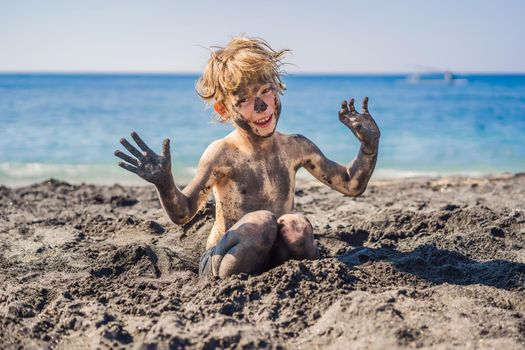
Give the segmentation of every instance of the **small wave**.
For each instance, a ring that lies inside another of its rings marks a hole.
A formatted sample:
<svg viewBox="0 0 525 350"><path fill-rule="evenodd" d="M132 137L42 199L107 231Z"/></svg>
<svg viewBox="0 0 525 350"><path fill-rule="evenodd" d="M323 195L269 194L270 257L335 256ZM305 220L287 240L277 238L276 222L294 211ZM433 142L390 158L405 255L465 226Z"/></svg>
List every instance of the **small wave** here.
<svg viewBox="0 0 525 350"><path fill-rule="evenodd" d="M479 177L485 176L491 174L490 172L472 171L455 171L451 170L433 171L422 171L410 170L388 169L377 169L373 175L373 179L379 180L386 179L399 179L404 178L427 177L456 176Z"/></svg>
<svg viewBox="0 0 525 350"><path fill-rule="evenodd" d="M23 186L42 181L51 178L55 178L72 183L80 183L82 182L107 185L117 183L124 185L147 185L147 182L139 177L122 169L115 164L57 164L39 163L35 162L33 163L0 163L0 184L8 186ZM490 173L477 171L425 171L390 169L380 169L375 170L373 177L375 180L408 178L419 177L434 177L456 175L462 176L477 177L488 175ZM176 183L181 185L189 182L194 176L196 172L196 167L182 167L173 169L174 176ZM313 180L313 178L306 170L302 169L297 173L297 178L303 180Z"/></svg>
<svg viewBox="0 0 525 350"><path fill-rule="evenodd" d="M115 164L57 164L33 162L29 163L8 163L0 163L0 184L8 186L23 186L46 180L50 178L55 178L72 183L89 183L105 185L110 185L116 183L124 185L147 185L148 183L136 175L128 172ZM174 168L173 170L175 179L177 184L185 184L196 174L196 168L190 167L185 168Z"/></svg>
<svg viewBox="0 0 525 350"><path fill-rule="evenodd" d="M34 163L0 163L0 184L11 186L22 186L41 181L51 178L55 178L69 182L74 183L88 182L98 184L110 184L117 183L133 185L139 185L144 182L131 174L127 174L114 164L53 164L33 162Z"/></svg>
<svg viewBox="0 0 525 350"><path fill-rule="evenodd" d="M434 171L415 171L409 170L387 169L377 169L373 175L373 179L379 180L398 179L406 178L429 177L455 176L476 177L481 177L489 175L494 174L493 172L471 171L456 171L452 170Z"/></svg>
<svg viewBox="0 0 525 350"><path fill-rule="evenodd" d="M373 180L387 180L408 178L429 177L454 176L479 177L485 176L493 173L488 172L474 171L454 171L450 170L446 171L427 171L413 170L391 169L383 169L379 168L381 169L376 169L372 177ZM314 179L306 170L302 169L297 173L297 177L302 180L310 180Z"/></svg>

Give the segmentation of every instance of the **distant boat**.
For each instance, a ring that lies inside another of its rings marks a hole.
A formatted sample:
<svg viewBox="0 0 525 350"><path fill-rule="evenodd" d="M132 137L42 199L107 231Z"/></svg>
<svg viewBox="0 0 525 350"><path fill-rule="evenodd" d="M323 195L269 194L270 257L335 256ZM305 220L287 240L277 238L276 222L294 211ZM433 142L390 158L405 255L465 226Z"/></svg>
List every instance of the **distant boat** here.
<svg viewBox="0 0 525 350"><path fill-rule="evenodd" d="M411 84L431 83L440 84L450 84L448 85L457 84L464 84L468 82L468 80L464 78L456 78L451 70L446 70L442 71L434 68L425 67L428 72L415 72L410 74L406 77L406 81Z"/></svg>

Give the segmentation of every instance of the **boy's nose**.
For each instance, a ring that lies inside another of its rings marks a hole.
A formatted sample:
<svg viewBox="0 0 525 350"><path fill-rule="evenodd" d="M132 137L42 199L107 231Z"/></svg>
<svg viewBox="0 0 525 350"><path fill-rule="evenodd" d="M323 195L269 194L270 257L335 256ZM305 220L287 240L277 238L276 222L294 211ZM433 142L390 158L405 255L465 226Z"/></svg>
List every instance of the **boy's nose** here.
<svg viewBox="0 0 525 350"><path fill-rule="evenodd" d="M254 106L254 110L256 113L260 113L265 111L266 110L268 106L261 98L257 97L255 99Z"/></svg>

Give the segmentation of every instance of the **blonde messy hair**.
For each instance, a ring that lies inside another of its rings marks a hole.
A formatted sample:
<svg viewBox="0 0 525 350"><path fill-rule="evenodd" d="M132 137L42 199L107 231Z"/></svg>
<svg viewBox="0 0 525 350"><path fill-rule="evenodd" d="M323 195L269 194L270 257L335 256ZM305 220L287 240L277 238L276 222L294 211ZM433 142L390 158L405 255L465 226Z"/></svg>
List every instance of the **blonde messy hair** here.
<svg viewBox="0 0 525 350"><path fill-rule="evenodd" d="M259 38L235 37L224 47L216 47L216 51L212 51L210 58L202 76L198 81L196 87L198 93L208 104L219 103L223 108L230 109L226 102L228 95L233 95L250 85L266 82L273 83L277 92L282 93L286 89L279 76L283 73L281 69L283 64L282 59L289 50L285 49L276 51L264 40ZM218 115L220 122L227 122L230 118L229 114Z"/></svg>

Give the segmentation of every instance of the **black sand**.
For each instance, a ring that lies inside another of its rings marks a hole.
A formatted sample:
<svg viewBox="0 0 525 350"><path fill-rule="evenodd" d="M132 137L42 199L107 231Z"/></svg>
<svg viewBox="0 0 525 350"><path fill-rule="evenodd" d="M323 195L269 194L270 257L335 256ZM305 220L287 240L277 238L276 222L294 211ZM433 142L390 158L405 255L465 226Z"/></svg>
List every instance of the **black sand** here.
<svg viewBox="0 0 525 350"><path fill-rule="evenodd" d="M317 261L293 261L259 276L238 275L225 280L201 281L196 274L198 261L213 219L212 203L188 225L180 227L171 224L161 209L152 187L73 185L53 180L18 189L0 188L0 349L60 348L64 349L105 348L149 349L162 348L254 348L385 349L415 347L432 348L525 349L525 174L480 178L415 179L372 183L363 196L355 199L343 196L325 187L304 183L296 192L296 209L310 217L322 248L323 258Z"/></svg>

